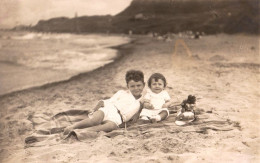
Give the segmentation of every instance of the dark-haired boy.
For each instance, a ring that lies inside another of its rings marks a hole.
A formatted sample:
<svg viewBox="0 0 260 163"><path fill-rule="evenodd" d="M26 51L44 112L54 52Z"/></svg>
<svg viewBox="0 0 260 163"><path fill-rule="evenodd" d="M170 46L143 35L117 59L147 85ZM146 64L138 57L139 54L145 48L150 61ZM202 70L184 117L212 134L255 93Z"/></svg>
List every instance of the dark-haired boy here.
<svg viewBox="0 0 260 163"><path fill-rule="evenodd" d="M91 131L102 131L109 132L118 128L120 124L121 124L130 120L140 111L141 107L141 103L140 101L142 96L142 92L145 84L144 81L144 75L142 71L135 70L131 70L126 72L125 78L128 90L120 90L109 99L98 102L98 107L90 118L83 120L65 128L64 135L68 134L75 129L79 129L86 128Z"/></svg>

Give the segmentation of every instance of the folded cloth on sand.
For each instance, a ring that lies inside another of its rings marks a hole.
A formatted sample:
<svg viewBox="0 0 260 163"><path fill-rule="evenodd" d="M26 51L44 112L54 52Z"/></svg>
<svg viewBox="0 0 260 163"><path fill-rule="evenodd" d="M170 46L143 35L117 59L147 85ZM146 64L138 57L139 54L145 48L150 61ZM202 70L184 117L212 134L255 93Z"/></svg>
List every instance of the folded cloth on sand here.
<svg viewBox="0 0 260 163"><path fill-rule="evenodd" d="M77 129L72 131L70 135L73 141L75 136L75 140L84 141L98 137L103 136L111 138L115 137L119 135L123 135L127 137L135 138L143 134L148 133L152 135L158 135L158 132L165 132L165 130L169 133L176 133L180 132L187 133L194 132L207 134L207 130L222 131L229 131L235 129L237 125L233 125L236 123L218 116L217 114L211 113L210 114L202 110L196 110L196 121L194 121L194 114L188 113L187 111L184 115L190 114L188 115L192 118L186 121L181 120L177 120L181 123L187 124L189 123L193 125L185 125L181 127L177 125L174 125L176 114L170 114L168 118L162 122L156 123L147 123L149 124L138 123L130 124L127 128L127 130L123 129L119 129L112 131L108 133L102 132L97 133L90 131L86 129ZM25 147L42 146L59 144L65 142L72 140L70 139L63 139L70 136L63 135L63 129L67 126L84 119L88 118L89 111L83 110L70 110L63 112L61 112L53 116L45 113L39 114L33 114L28 118L32 123L34 129L33 133L25 138ZM181 113L178 113L177 117L179 117Z"/></svg>
<svg viewBox="0 0 260 163"><path fill-rule="evenodd" d="M181 125L179 126L184 125L189 124L189 123L194 121L195 119L195 115L193 111L189 111L185 112L182 113L181 111L177 113L175 124L177 125Z"/></svg>

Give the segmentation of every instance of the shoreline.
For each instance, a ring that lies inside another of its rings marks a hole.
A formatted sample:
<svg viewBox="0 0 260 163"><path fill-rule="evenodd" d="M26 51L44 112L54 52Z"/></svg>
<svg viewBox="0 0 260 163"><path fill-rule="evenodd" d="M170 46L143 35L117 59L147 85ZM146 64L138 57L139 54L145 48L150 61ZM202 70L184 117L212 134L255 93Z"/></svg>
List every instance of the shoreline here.
<svg viewBox="0 0 260 163"><path fill-rule="evenodd" d="M0 94L0 99L3 98L10 96L12 96L17 93L19 93L31 91L35 89L45 89L49 87L57 85L62 83L66 83L71 81L73 80L77 80L78 77L87 75L89 73L96 71L100 69L107 68L105 67L116 62L122 57L123 57L123 53L125 46L127 46L134 43L134 40L130 40L128 43L124 43L116 46L107 47L105 47L109 49L113 49L117 50L117 52L116 56L111 63L106 64L102 66L92 70L84 72L74 75L73 75L67 79L50 82L48 82L44 84L28 87L30 88L22 88L18 90L11 91L3 94Z"/></svg>

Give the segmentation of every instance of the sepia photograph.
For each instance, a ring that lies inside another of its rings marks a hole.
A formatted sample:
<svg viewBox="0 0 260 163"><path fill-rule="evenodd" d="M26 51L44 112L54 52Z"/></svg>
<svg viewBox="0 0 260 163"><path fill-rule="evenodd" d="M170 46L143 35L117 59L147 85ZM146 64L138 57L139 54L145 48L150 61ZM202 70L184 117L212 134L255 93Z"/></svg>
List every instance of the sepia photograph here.
<svg viewBox="0 0 260 163"><path fill-rule="evenodd" d="M259 0L0 0L0 163L7 163L137 163L260 163L260 48L260 12Z"/></svg>

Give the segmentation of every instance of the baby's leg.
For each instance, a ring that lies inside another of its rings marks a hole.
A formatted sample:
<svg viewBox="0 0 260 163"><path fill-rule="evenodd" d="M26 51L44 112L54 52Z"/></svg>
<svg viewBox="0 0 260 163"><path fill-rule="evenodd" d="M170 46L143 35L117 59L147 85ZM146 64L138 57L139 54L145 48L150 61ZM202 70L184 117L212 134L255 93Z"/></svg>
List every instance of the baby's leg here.
<svg viewBox="0 0 260 163"><path fill-rule="evenodd" d="M150 109L143 108L141 114L140 112L140 116L139 119L140 117L140 121L145 123L146 122L150 122L150 118L151 118L153 114L153 110L148 110Z"/></svg>
<svg viewBox="0 0 260 163"><path fill-rule="evenodd" d="M87 130L99 132L100 131L109 132L114 130L118 128L118 126L116 125L117 124L111 121L109 121L105 122L104 124L102 124L88 128Z"/></svg>
<svg viewBox="0 0 260 163"><path fill-rule="evenodd" d="M168 112L164 110L159 113L159 114L161 118L161 120L163 120L167 118L168 116Z"/></svg>
<svg viewBox="0 0 260 163"><path fill-rule="evenodd" d="M167 118L168 116L168 112L165 110L161 111L158 115L152 117L151 120L152 123L158 122L163 120Z"/></svg>

